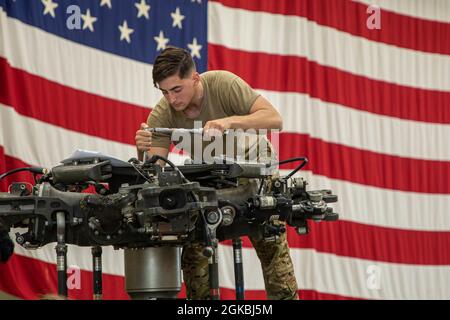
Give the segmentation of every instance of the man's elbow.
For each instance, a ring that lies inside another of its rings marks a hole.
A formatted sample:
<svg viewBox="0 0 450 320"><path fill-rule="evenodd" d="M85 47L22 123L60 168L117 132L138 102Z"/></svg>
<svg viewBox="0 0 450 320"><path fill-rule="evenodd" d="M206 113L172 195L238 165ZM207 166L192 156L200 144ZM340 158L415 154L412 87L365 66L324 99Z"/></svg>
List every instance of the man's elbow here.
<svg viewBox="0 0 450 320"><path fill-rule="evenodd" d="M270 118L272 121L271 125L271 129L276 130L280 130L280 132L283 128L283 120L281 115L276 109L272 107Z"/></svg>
<svg viewBox="0 0 450 320"><path fill-rule="evenodd" d="M275 122L275 129L277 129L281 131L282 129L283 131L283 121L282 117L278 114L278 115Z"/></svg>

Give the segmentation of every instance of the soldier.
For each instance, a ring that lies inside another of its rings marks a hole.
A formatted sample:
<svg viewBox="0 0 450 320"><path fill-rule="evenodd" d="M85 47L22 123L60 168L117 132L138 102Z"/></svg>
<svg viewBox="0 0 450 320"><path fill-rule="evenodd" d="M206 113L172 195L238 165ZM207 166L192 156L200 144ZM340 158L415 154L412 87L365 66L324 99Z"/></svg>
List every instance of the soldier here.
<svg viewBox="0 0 450 320"><path fill-rule="evenodd" d="M164 96L156 105L146 121L136 133L135 139L139 157L142 161L144 152L167 158L171 141L171 136L159 133L150 133L144 130L147 126L152 127L193 129L196 121L201 121L206 136L216 136L230 129L282 129L282 118L269 102L254 90L243 80L236 75L226 71L209 71L200 75L196 70L195 64L188 51L175 47L168 47L156 58L153 69L153 81L156 88L160 89ZM267 242L263 239L250 238L261 263L268 299L298 299L297 285L285 233L274 242ZM209 299L208 259L202 255L203 248L200 243L183 247L182 262L183 275L187 290L187 299ZM267 157L274 159L275 155L270 144L267 142ZM237 138L232 149L234 153L241 146ZM209 143L207 141L201 144L203 152ZM221 152L229 157L228 149ZM195 158L191 147L191 157ZM248 153L250 146L244 150ZM268 160L259 158L260 161Z"/></svg>

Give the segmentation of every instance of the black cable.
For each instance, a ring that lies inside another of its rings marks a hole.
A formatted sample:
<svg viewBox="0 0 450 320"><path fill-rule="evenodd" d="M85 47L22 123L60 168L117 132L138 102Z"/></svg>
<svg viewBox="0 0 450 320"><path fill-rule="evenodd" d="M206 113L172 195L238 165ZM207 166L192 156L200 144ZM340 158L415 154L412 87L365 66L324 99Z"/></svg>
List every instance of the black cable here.
<svg viewBox="0 0 450 320"><path fill-rule="evenodd" d="M137 168L134 164L130 162L131 165L135 170L137 172L148 182L151 182L149 178L145 177L144 173ZM137 184L139 177L137 176L135 184Z"/></svg>
<svg viewBox="0 0 450 320"><path fill-rule="evenodd" d="M50 178L48 177L52 176L48 173L44 173L39 179L37 184L41 184L46 181L50 181Z"/></svg>
<svg viewBox="0 0 450 320"><path fill-rule="evenodd" d="M292 176L298 171L304 167L308 162L308 158L304 157L295 157L297 158L292 158L277 162L278 163L272 164L267 164L267 167L271 167L281 165L288 163L299 161L304 161L298 166L291 172L286 176L282 179L287 180Z"/></svg>
<svg viewBox="0 0 450 320"><path fill-rule="evenodd" d="M288 163L299 161L304 161L304 164L301 165L306 165L307 161L308 163L308 158L304 157L294 157L296 158L291 158L284 160L278 162L277 165L282 165Z"/></svg>
<svg viewBox="0 0 450 320"><path fill-rule="evenodd" d="M304 163L302 163L295 169L285 177L284 176L284 180L286 180L286 181L298 171L304 167L308 163L308 159L306 157L304 158L298 158L304 161L302 162Z"/></svg>
<svg viewBox="0 0 450 320"><path fill-rule="evenodd" d="M179 169L178 167L174 165L171 161L166 158L159 155L153 155L145 162L154 163L158 160L161 160L169 164L169 166L173 168L174 170L179 172L184 182L188 183L190 182L183 174Z"/></svg>
<svg viewBox="0 0 450 320"><path fill-rule="evenodd" d="M28 171L37 174L44 174L46 170L44 168L36 167L22 167L24 168L19 168L11 170L0 175L0 180L12 174L23 171Z"/></svg>
<svg viewBox="0 0 450 320"><path fill-rule="evenodd" d="M141 164L139 160L135 158L132 158L128 160L128 162L134 169L137 173L145 179L143 180L150 182L150 180L146 177L145 177L143 172L138 169L135 165ZM140 177L138 176L136 176L135 185L138 184Z"/></svg>
<svg viewBox="0 0 450 320"><path fill-rule="evenodd" d="M166 158L159 155L152 155L146 162L154 163L158 160L161 160L167 163L175 170L177 170L177 168L171 161Z"/></svg>

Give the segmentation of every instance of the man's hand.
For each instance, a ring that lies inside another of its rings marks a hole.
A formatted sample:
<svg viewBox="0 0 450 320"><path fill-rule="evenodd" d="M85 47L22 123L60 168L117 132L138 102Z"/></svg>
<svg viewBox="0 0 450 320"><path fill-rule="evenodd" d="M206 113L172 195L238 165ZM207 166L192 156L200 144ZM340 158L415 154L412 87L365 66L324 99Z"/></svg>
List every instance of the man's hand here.
<svg viewBox="0 0 450 320"><path fill-rule="evenodd" d="M203 130L205 137L209 137L220 136L227 130L231 128L231 123L229 118L221 118L223 119L219 119L208 121L204 126Z"/></svg>
<svg viewBox="0 0 450 320"><path fill-rule="evenodd" d="M10 257L13 253L14 249L14 244L12 240L11 240L7 231L0 223L0 263L5 263Z"/></svg>
<svg viewBox="0 0 450 320"><path fill-rule="evenodd" d="M142 123L140 129L136 133L135 139L138 152L139 153L141 153L149 151L151 147L152 139L152 133L145 130L149 126L145 123Z"/></svg>

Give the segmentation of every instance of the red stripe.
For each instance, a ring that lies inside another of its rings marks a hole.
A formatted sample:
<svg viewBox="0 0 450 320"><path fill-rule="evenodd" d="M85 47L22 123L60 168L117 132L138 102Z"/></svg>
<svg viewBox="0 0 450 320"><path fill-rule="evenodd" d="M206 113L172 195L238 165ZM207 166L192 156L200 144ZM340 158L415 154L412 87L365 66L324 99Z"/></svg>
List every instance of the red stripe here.
<svg viewBox="0 0 450 320"><path fill-rule="evenodd" d="M258 11L276 14L293 15L304 17L317 23L329 27L371 40L409 49L433 53L450 54L450 42L448 38L450 31L450 24L442 22L423 19L400 14L385 10L381 7L380 20L380 29L367 29L367 20L373 13L367 14L368 5L347 0L273 0L251 1L229 0L210 0L230 7L254 11ZM404 32L408 29L412 32Z"/></svg>
<svg viewBox="0 0 450 320"><path fill-rule="evenodd" d="M359 298L346 296L333 294L319 292L314 290L300 290L299 294L299 298L302 300L362 300Z"/></svg>
<svg viewBox="0 0 450 320"><path fill-rule="evenodd" d="M279 154L280 159L286 159L301 156L308 156L309 162L305 169L310 170L317 174L336 179L354 182L361 184L390 189L413 192L444 194L450 194L450 161L442 161L420 160L372 152L323 141L305 134L291 133L280 133ZM292 163L281 168L293 168L298 164Z"/></svg>
<svg viewBox="0 0 450 320"><path fill-rule="evenodd" d="M242 77L254 88L275 91L303 93L318 99L373 113L405 119L436 123L450 124L450 110L448 106L450 99L450 92L415 88L371 79L340 70L336 68L321 65L301 57L248 52L226 48L218 45L208 44L208 68L228 70Z"/></svg>
<svg viewBox="0 0 450 320"><path fill-rule="evenodd" d="M320 252L334 254L339 256L393 263L420 265L450 265L450 254L448 250L450 243L450 232L415 231L382 227L341 220L334 222L325 222L319 223L309 222L310 231L308 235L299 236L292 227L288 227L288 241L290 248L314 249ZM247 237L243 237L243 247L252 248L252 244ZM227 245L231 245L231 241L227 240L221 243ZM345 219L345 212L341 212L341 219Z"/></svg>
<svg viewBox="0 0 450 320"><path fill-rule="evenodd" d="M0 103L13 106L20 114L71 130L107 139L130 144L134 144L134 136L141 122L145 122L149 113L149 109L92 94L65 86L11 67L4 58L0 58Z"/></svg>

